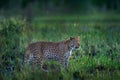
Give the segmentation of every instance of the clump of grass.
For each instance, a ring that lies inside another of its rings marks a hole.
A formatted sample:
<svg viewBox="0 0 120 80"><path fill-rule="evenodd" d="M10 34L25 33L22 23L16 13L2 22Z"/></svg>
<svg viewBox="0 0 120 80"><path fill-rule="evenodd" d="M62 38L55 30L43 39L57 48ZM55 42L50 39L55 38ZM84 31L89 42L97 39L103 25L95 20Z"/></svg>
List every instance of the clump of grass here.
<svg viewBox="0 0 120 80"><path fill-rule="evenodd" d="M20 67L20 63L21 59L20 59L22 56L20 46L20 38L22 34L24 24L23 26L22 21L18 21L12 18L9 20L3 21L2 24L0 24L2 28L0 31L0 39L1 37L0 42L0 47L1 45L0 50L0 74L3 76L1 76L3 80L11 78L12 72L13 74L14 69L19 69Z"/></svg>

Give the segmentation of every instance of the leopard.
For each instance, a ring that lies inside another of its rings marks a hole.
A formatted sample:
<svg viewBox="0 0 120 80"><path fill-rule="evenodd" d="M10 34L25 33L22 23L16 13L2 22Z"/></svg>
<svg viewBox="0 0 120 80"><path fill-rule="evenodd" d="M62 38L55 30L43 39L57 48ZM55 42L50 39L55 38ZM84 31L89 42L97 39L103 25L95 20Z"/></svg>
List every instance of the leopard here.
<svg viewBox="0 0 120 80"><path fill-rule="evenodd" d="M33 66L37 64L37 66L38 64L40 68L41 67L44 71L48 72L46 71L49 71L43 68L44 62L45 60L50 61L48 60L53 60L57 61L66 69L68 69L69 60L72 54L73 50L78 50L80 46L80 37L78 36L74 37L71 37L65 40L57 42L50 42L40 41L29 44L26 50L26 53L24 55L24 59L23 64L28 64L26 63L30 64L31 67L35 67Z"/></svg>

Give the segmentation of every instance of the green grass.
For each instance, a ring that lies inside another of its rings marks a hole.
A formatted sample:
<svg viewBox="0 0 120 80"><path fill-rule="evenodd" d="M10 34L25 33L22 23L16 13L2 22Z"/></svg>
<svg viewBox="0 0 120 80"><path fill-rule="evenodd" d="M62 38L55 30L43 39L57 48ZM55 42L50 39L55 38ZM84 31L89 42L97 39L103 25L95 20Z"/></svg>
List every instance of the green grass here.
<svg viewBox="0 0 120 80"><path fill-rule="evenodd" d="M120 16L117 14L112 16L112 14L107 14L109 15L103 14L97 14L93 16L89 15L85 16L73 15L74 16L69 15L65 16L66 15L60 16L44 16L36 18L34 19L32 24L32 28L29 29L25 22L24 21L20 21L20 23L17 23L17 20L13 19L11 20L16 24L14 25L22 24L23 26L22 34L19 35L20 39L20 50L19 56L15 57L19 63L21 63L23 58L22 59L20 55L23 55L28 44L28 40L30 39L30 43L38 41L49 41L58 42L67 39L72 36L80 36L80 40L81 48L77 51L73 51L73 54L69 62L69 67L68 72L64 70L61 65L61 71L59 68L60 68L60 64L57 62L51 61L47 63L50 70L50 72L45 72L40 69L35 69L34 71L30 69L29 65L28 65L21 70L19 70L20 66L18 64L14 63L15 69L12 73L3 73L5 74L0 73L0 78L4 80L60 80L58 79L65 80L119 80L120 78L120 27L120 23L118 22L120 20ZM27 37L27 34L31 35L29 36L31 37ZM9 52L10 55L13 52ZM14 35L10 38L15 37ZM114 20L118 20L118 21L114 21ZM5 55L8 56L8 54ZM105 22L103 21L106 20ZM0 53L3 54L5 53ZM0 58L1 60L1 55Z"/></svg>

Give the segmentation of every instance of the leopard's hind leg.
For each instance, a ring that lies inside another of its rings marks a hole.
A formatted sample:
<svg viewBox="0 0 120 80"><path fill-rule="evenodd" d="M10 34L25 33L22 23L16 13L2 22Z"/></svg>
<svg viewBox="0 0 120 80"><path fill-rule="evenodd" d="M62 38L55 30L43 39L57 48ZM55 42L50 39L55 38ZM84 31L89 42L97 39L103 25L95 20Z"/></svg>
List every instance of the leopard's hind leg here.
<svg viewBox="0 0 120 80"><path fill-rule="evenodd" d="M30 59L30 54L31 54L30 50L27 50L24 56L23 63L24 66L26 64L29 63Z"/></svg>

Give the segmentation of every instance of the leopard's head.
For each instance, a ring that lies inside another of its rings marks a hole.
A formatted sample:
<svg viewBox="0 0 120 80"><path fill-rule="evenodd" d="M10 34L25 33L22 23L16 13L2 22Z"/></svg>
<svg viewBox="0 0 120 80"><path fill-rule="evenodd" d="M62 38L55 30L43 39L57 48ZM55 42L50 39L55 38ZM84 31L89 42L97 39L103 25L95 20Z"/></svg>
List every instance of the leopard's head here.
<svg viewBox="0 0 120 80"><path fill-rule="evenodd" d="M80 46L80 37L79 36L77 37L70 37L69 41L70 40L69 46L72 50L76 49L75 50L79 48Z"/></svg>

